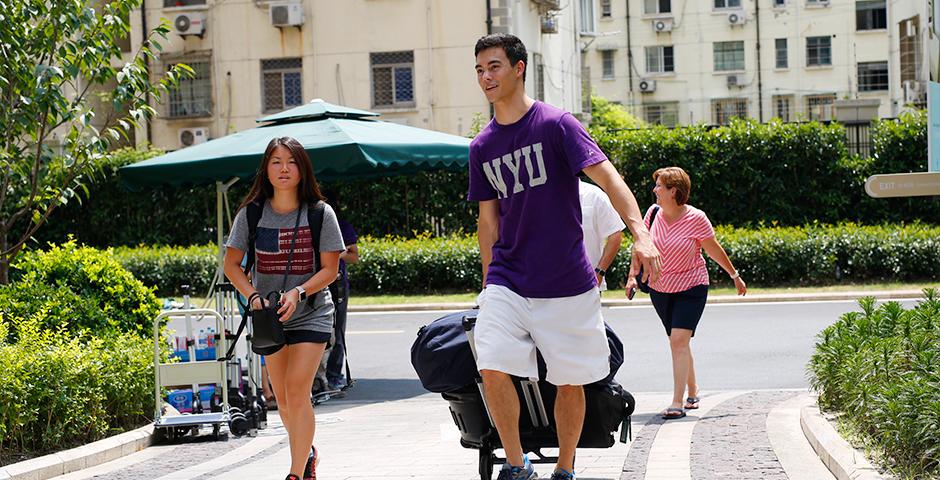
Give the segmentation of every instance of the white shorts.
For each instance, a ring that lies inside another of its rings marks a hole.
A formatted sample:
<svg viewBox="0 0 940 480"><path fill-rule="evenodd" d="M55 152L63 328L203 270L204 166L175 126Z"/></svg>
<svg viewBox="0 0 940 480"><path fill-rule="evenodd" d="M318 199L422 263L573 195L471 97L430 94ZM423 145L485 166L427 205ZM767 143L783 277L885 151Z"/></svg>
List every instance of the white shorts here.
<svg viewBox="0 0 940 480"><path fill-rule="evenodd" d="M489 284L482 296L474 336L479 370L494 370L521 377L532 378L538 376L536 349L543 355L547 368L547 381L555 385L585 385L599 380L610 374L609 347L600 308L600 297L596 288L577 296L556 298L525 298L502 286Z"/></svg>

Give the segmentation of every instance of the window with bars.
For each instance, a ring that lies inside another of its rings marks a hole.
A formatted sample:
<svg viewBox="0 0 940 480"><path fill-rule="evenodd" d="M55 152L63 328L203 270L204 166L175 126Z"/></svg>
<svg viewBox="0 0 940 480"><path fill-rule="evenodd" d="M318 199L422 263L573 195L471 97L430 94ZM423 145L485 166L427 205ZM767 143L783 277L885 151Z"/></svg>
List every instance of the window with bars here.
<svg viewBox="0 0 940 480"><path fill-rule="evenodd" d="M881 61L879 62L860 62L858 65L858 88L860 92L888 90L889 84L888 61Z"/></svg>
<svg viewBox="0 0 940 480"><path fill-rule="evenodd" d="M646 63L646 69L647 73L670 73L674 72L674 46L653 46L651 47L645 47Z"/></svg>
<svg viewBox="0 0 940 480"><path fill-rule="evenodd" d="M714 42L713 46L714 62L714 71L739 71L745 69L744 46L744 41L729 41L727 42Z"/></svg>
<svg viewBox="0 0 940 480"><path fill-rule="evenodd" d="M197 6L206 5L206 0L164 0L163 3L164 8L180 7L191 6Z"/></svg>
<svg viewBox="0 0 940 480"><path fill-rule="evenodd" d="M807 37L807 66L832 66L832 59L831 36L819 36L817 37Z"/></svg>
<svg viewBox="0 0 940 480"><path fill-rule="evenodd" d="M786 6L786 0L773 0L773 7L776 8L782 8Z"/></svg>
<svg viewBox="0 0 940 480"><path fill-rule="evenodd" d="M644 104L644 115L646 123L663 125L669 127L675 127L678 123L678 102L669 102L665 103Z"/></svg>
<svg viewBox="0 0 940 480"><path fill-rule="evenodd" d="M740 8L741 4L741 0L714 0L714 8L719 9Z"/></svg>
<svg viewBox="0 0 940 480"><path fill-rule="evenodd" d="M788 42L786 38L779 38L775 40L775 68L780 69L788 69Z"/></svg>
<svg viewBox="0 0 940 480"><path fill-rule="evenodd" d="M261 60L262 79L263 113L275 112L303 104L302 87L302 60L298 58L285 58L283 59Z"/></svg>
<svg viewBox="0 0 940 480"><path fill-rule="evenodd" d="M603 18L612 18L612 4L611 0L600 0L600 4L601 16Z"/></svg>
<svg viewBox="0 0 940 480"><path fill-rule="evenodd" d="M414 88L414 58L413 51L399 51L393 52L370 53L370 58L372 73L372 107L411 107L415 105Z"/></svg>
<svg viewBox="0 0 940 480"><path fill-rule="evenodd" d="M601 50L602 60L602 78L606 80L614 79L615 75L614 68L614 58L615 50Z"/></svg>
<svg viewBox="0 0 940 480"><path fill-rule="evenodd" d="M898 22L899 30L899 48L900 80L902 83L906 81L915 81L923 76L921 72L921 65L923 61L923 55L922 40L919 35L920 30L919 25L919 16L914 16Z"/></svg>
<svg viewBox="0 0 940 480"><path fill-rule="evenodd" d="M167 105L169 118L203 117L211 116L212 97L211 66L209 60L185 61L178 62L188 65L193 70L194 74L191 78L181 78L177 88L169 90ZM168 71L176 65L175 63L168 66Z"/></svg>
<svg viewBox="0 0 940 480"><path fill-rule="evenodd" d="M591 33L596 31L594 5L594 0L581 0L581 17L580 32Z"/></svg>
<svg viewBox="0 0 940 480"><path fill-rule="evenodd" d="M671 0L644 0L644 14L650 14L671 13Z"/></svg>
<svg viewBox="0 0 940 480"><path fill-rule="evenodd" d="M887 23L886 0L858 0L855 7L856 13L856 27L858 31L869 30L881 30L887 28Z"/></svg>
<svg viewBox="0 0 940 480"><path fill-rule="evenodd" d="M727 99L720 99L712 100L712 118L713 124L720 125L725 125L729 124L732 118L743 118L747 117L748 111L748 101L744 98L731 98Z"/></svg>
<svg viewBox="0 0 940 480"><path fill-rule="evenodd" d="M533 63L535 66L535 76L534 80L535 94L535 99L545 101L545 91L544 87L545 83L544 74L544 62L541 54L537 53L533 53Z"/></svg>
<svg viewBox="0 0 940 480"><path fill-rule="evenodd" d="M806 111L807 117L811 120L818 120L832 117L826 113L829 106L834 104L836 98L836 94L821 94L819 95L810 95L805 97Z"/></svg>
<svg viewBox="0 0 940 480"><path fill-rule="evenodd" d="M774 117L778 118L785 122L789 122L793 120L793 107L794 99L792 95L774 95L772 99L774 110Z"/></svg>

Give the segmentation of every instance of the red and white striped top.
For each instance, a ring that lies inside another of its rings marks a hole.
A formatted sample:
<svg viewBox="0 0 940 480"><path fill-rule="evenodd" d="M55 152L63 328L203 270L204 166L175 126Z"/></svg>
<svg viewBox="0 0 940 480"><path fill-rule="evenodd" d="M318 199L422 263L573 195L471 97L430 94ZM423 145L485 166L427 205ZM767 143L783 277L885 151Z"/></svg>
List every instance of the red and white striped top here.
<svg viewBox="0 0 940 480"><path fill-rule="evenodd" d="M686 212L671 223L664 217L662 209L658 212L651 229L651 234L654 244L661 254L663 260L661 277L649 286L654 290L664 293L671 293L683 291L699 285L709 285L709 280L701 245L702 241L715 236L712 225L704 212L688 204ZM644 219L648 227L653 206L646 212Z"/></svg>

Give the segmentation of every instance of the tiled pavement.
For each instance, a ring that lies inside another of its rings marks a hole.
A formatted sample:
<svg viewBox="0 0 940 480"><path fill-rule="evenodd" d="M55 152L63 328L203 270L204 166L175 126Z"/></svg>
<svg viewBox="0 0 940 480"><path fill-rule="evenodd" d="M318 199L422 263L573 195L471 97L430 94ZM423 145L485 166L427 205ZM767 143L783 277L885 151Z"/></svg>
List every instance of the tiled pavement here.
<svg viewBox="0 0 940 480"><path fill-rule="evenodd" d="M628 444L619 443L608 449L579 449L576 468L579 480L608 479L787 479L826 480L832 478L813 453L800 430L798 408L811 399L804 390L715 392L703 395L700 409L679 420L664 421L656 414L668 404L668 393L635 393L637 408L633 418L634 440ZM429 394L408 399L371 403L335 400L317 407L317 444L323 457L317 474L320 479L454 479L469 480L479 478L476 451L462 448L446 402L437 395ZM144 478L165 480L284 479L289 461L286 435L274 414L267 429L254 438L231 438L226 441L199 441L176 445L152 447L115 461L58 478L62 480L126 480ZM537 469L547 478L551 465L537 465Z"/></svg>

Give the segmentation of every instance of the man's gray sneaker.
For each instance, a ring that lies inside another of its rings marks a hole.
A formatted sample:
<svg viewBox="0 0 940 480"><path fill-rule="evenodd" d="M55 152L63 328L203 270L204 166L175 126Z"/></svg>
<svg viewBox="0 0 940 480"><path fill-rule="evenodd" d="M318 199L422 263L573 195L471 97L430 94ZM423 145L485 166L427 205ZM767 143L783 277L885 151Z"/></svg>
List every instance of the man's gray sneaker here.
<svg viewBox="0 0 940 480"><path fill-rule="evenodd" d="M537 474L525 454L523 457L524 463L524 467L519 467L511 466L508 462L504 464L499 473L497 480L532 480L538 478Z"/></svg>
<svg viewBox="0 0 940 480"><path fill-rule="evenodd" d="M551 480L574 480L575 476L574 472L570 472L560 468L556 468L550 479Z"/></svg>

